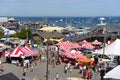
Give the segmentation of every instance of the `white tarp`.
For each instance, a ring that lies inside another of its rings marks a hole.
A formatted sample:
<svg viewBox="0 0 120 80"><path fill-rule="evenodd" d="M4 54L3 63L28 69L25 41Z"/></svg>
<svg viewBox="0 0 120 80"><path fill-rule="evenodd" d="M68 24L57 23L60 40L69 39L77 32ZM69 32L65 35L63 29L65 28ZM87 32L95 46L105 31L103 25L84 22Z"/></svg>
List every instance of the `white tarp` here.
<svg viewBox="0 0 120 80"><path fill-rule="evenodd" d="M116 39L114 42L109 45L106 46L104 52L105 55L120 56L120 39ZM97 50L94 52L92 53L95 54L103 54L103 48L99 50Z"/></svg>
<svg viewBox="0 0 120 80"><path fill-rule="evenodd" d="M9 35L17 33L13 30L10 30L4 27L0 26L4 31L4 35L10 34Z"/></svg>
<svg viewBox="0 0 120 80"><path fill-rule="evenodd" d="M120 65L118 65L118 66L112 69L112 70L105 74L104 78L109 78L116 79L120 79Z"/></svg>

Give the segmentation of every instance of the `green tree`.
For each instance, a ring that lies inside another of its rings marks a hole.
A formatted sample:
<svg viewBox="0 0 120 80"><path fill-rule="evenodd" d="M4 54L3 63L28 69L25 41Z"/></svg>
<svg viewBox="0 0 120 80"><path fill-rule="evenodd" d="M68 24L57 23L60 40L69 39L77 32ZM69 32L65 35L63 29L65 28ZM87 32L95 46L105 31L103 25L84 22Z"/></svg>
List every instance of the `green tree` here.
<svg viewBox="0 0 120 80"><path fill-rule="evenodd" d="M4 36L4 32L2 28L0 26L0 38L3 38Z"/></svg>
<svg viewBox="0 0 120 80"><path fill-rule="evenodd" d="M18 33L18 37L21 39L26 39L27 33L25 32L27 32L25 28L21 28L20 32Z"/></svg>
<svg viewBox="0 0 120 80"><path fill-rule="evenodd" d="M21 39L27 39L27 36L29 40L30 39L32 38L32 32L30 28L26 29L27 28L21 28L20 32L17 32L17 33L10 36L11 37L17 37Z"/></svg>
<svg viewBox="0 0 120 80"><path fill-rule="evenodd" d="M28 28L27 31L28 39L31 39L32 37L32 32L30 28Z"/></svg>
<svg viewBox="0 0 120 80"><path fill-rule="evenodd" d="M27 39L28 36L28 39L31 39L32 35L32 32L30 28L26 29L27 28L21 28L20 32L18 33L17 34L18 38L23 39Z"/></svg>
<svg viewBox="0 0 120 80"><path fill-rule="evenodd" d="M40 45L40 40L35 40L35 42L34 43L38 45Z"/></svg>

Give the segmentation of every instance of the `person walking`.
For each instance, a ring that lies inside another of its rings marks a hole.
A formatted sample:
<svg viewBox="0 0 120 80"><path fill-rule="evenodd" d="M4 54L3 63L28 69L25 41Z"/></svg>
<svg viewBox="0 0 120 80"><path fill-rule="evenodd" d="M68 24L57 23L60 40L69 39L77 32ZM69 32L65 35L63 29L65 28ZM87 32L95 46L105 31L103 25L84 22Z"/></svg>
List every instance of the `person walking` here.
<svg viewBox="0 0 120 80"><path fill-rule="evenodd" d="M101 80L104 80L104 78L103 78L105 74L105 69L103 67L100 72Z"/></svg>
<svg viewBox="0 0 120 80"><path fill-rule="evenodd" d="M67 73L67 69L68 69L66 64L64 67L64 73Z"/></svg>
<svg viewBox="0 0 120 80"><path fill-rule="evenodd" d="M57 80L59 80L59 76L58 73L56 73L55 78Z"/></svg>
<svg viewBox="0 0 120 80"><path fill-rule="evenodd" d="M27 68L25 66L23 69L23 76L26 76Z"/></svg>
<svg viewBox="0 0 120 80"><path fill-rule="evenodd" d="M91 78L91 72L89 70L87 73L87 79L90 80Z"/></svg>
<svg viewBox="0 0 120 80"><path fill-rule="evenodd" d="M30 70L32 73L34 68L33 65L30 66L31 70Z"/></svg>

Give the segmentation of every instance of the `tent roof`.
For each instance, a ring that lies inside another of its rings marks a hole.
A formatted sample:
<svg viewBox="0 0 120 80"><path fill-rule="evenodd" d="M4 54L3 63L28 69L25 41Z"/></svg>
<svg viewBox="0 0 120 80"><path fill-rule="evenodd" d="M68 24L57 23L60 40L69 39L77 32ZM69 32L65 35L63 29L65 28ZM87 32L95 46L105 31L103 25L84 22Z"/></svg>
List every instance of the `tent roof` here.
<svg viewBox="0 0 120 80"><path fill-rule="evenodd" d="M32 56L37 54L39 53L28 46L26 45L25 47L21 49L21 47L19 46L14 50L11 52L10 52L4 56L16 57L23 58L30 56Z"/></svg>
<svg viewBox="0 0 120 80"><path fill-rule="evenodd" d="M1 76L0 75L0 80L21 80L19 78L12 73L9 73L5 74Z"/></svg>
<svg viewBox="0 0 120 80"><path fill-rule="evenodd" d="M37 54L39 52L35 51L27 45L26 44L24 48L21 49L24 51L24 54L25 52L24 56L32 56Z"/></svg>
<svg viewBox="0 0 120 80"><path fill-rule="evenodd" d="M62 38L64 36L62 34L56 31L52 31L54 32L40 32L40 36L45 39L54 38L58 39L56 38Z"/></svg>
<svg viewBox="0 0 120 80"><path fill-rule="evenodd" d="M92 42L92 44L97 45L101 45L103 43L98 41L98 40L96 40Z"/></svg>
<svg viewBox="0 0 120 80"><path fill-rule="evenodd" d="M22 58L26 57L23 55L25 54L21 48L20 47L19 45L16 49L11 52L10 52L4 56L16 57Z"/></svg>
<svg viewBox="0 0 120 80"><path fill-rule="evenodd" d="M63 29L62 27L56 27L58 26L54 27L48 26L50 27L44 27L39 29L39 30L48 31L60 30L64 30Z"/></svg>
<svg viewBox="0 0 120 80"><path fill-rule="evenodd" d="M111 78L116 79L120 79L120 65L118 65L118 66L112 69L112 70L105 74L104 78Z"/></svg>
<svg viewBox="0 0 120 80"><path fill-rule="evenodd" d="M119 46L120 42L120 39L116 39L114 42L107 46L105 48L104 54L107 55L109 55L120 56L120 44ZM103 48L94 52L92 53L95 54L103 54Z"/></svg>

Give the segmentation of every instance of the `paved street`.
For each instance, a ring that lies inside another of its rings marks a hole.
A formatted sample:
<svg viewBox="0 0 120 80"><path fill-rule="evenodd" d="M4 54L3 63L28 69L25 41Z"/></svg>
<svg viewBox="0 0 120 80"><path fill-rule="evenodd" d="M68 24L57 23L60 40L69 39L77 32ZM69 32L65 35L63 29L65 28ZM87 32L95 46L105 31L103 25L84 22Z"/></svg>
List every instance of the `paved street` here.
<svg viewBox="0 0 120 80"><path fill-rule="evenodd" d="M25 77L21 74L23 74L23 68L21 67L17 67L16 65L12 64L5 63L1 65L4 65L5 69L5 72L2 73L1 71L0 74L1 75L11 72L21 79L24 78L26 79L24 80L34 80L32 79L36 77L39 78L41 80L46 80L45 76L46 70L46 62L42 62L44 63L38 63L38 65L36 66L34 66L34 71L32 72L30 72L30 68L27 69L27 76ZM49 64L49 68L50 74L49 80L54 80L55 74L58 73L59 75L60 80L66 80L66 78L70 76L73 77L82 77L82 75L78 73L80 71L77 69L73 69L72 73L71 74L69 73L65 74L64 72L64 68L63 70L65 64L63 62L61 65L57 65L54 69L51 64L50 66ZM98 74L93 74L96 76L93 76L92 80L100 80Z"/></svg>

